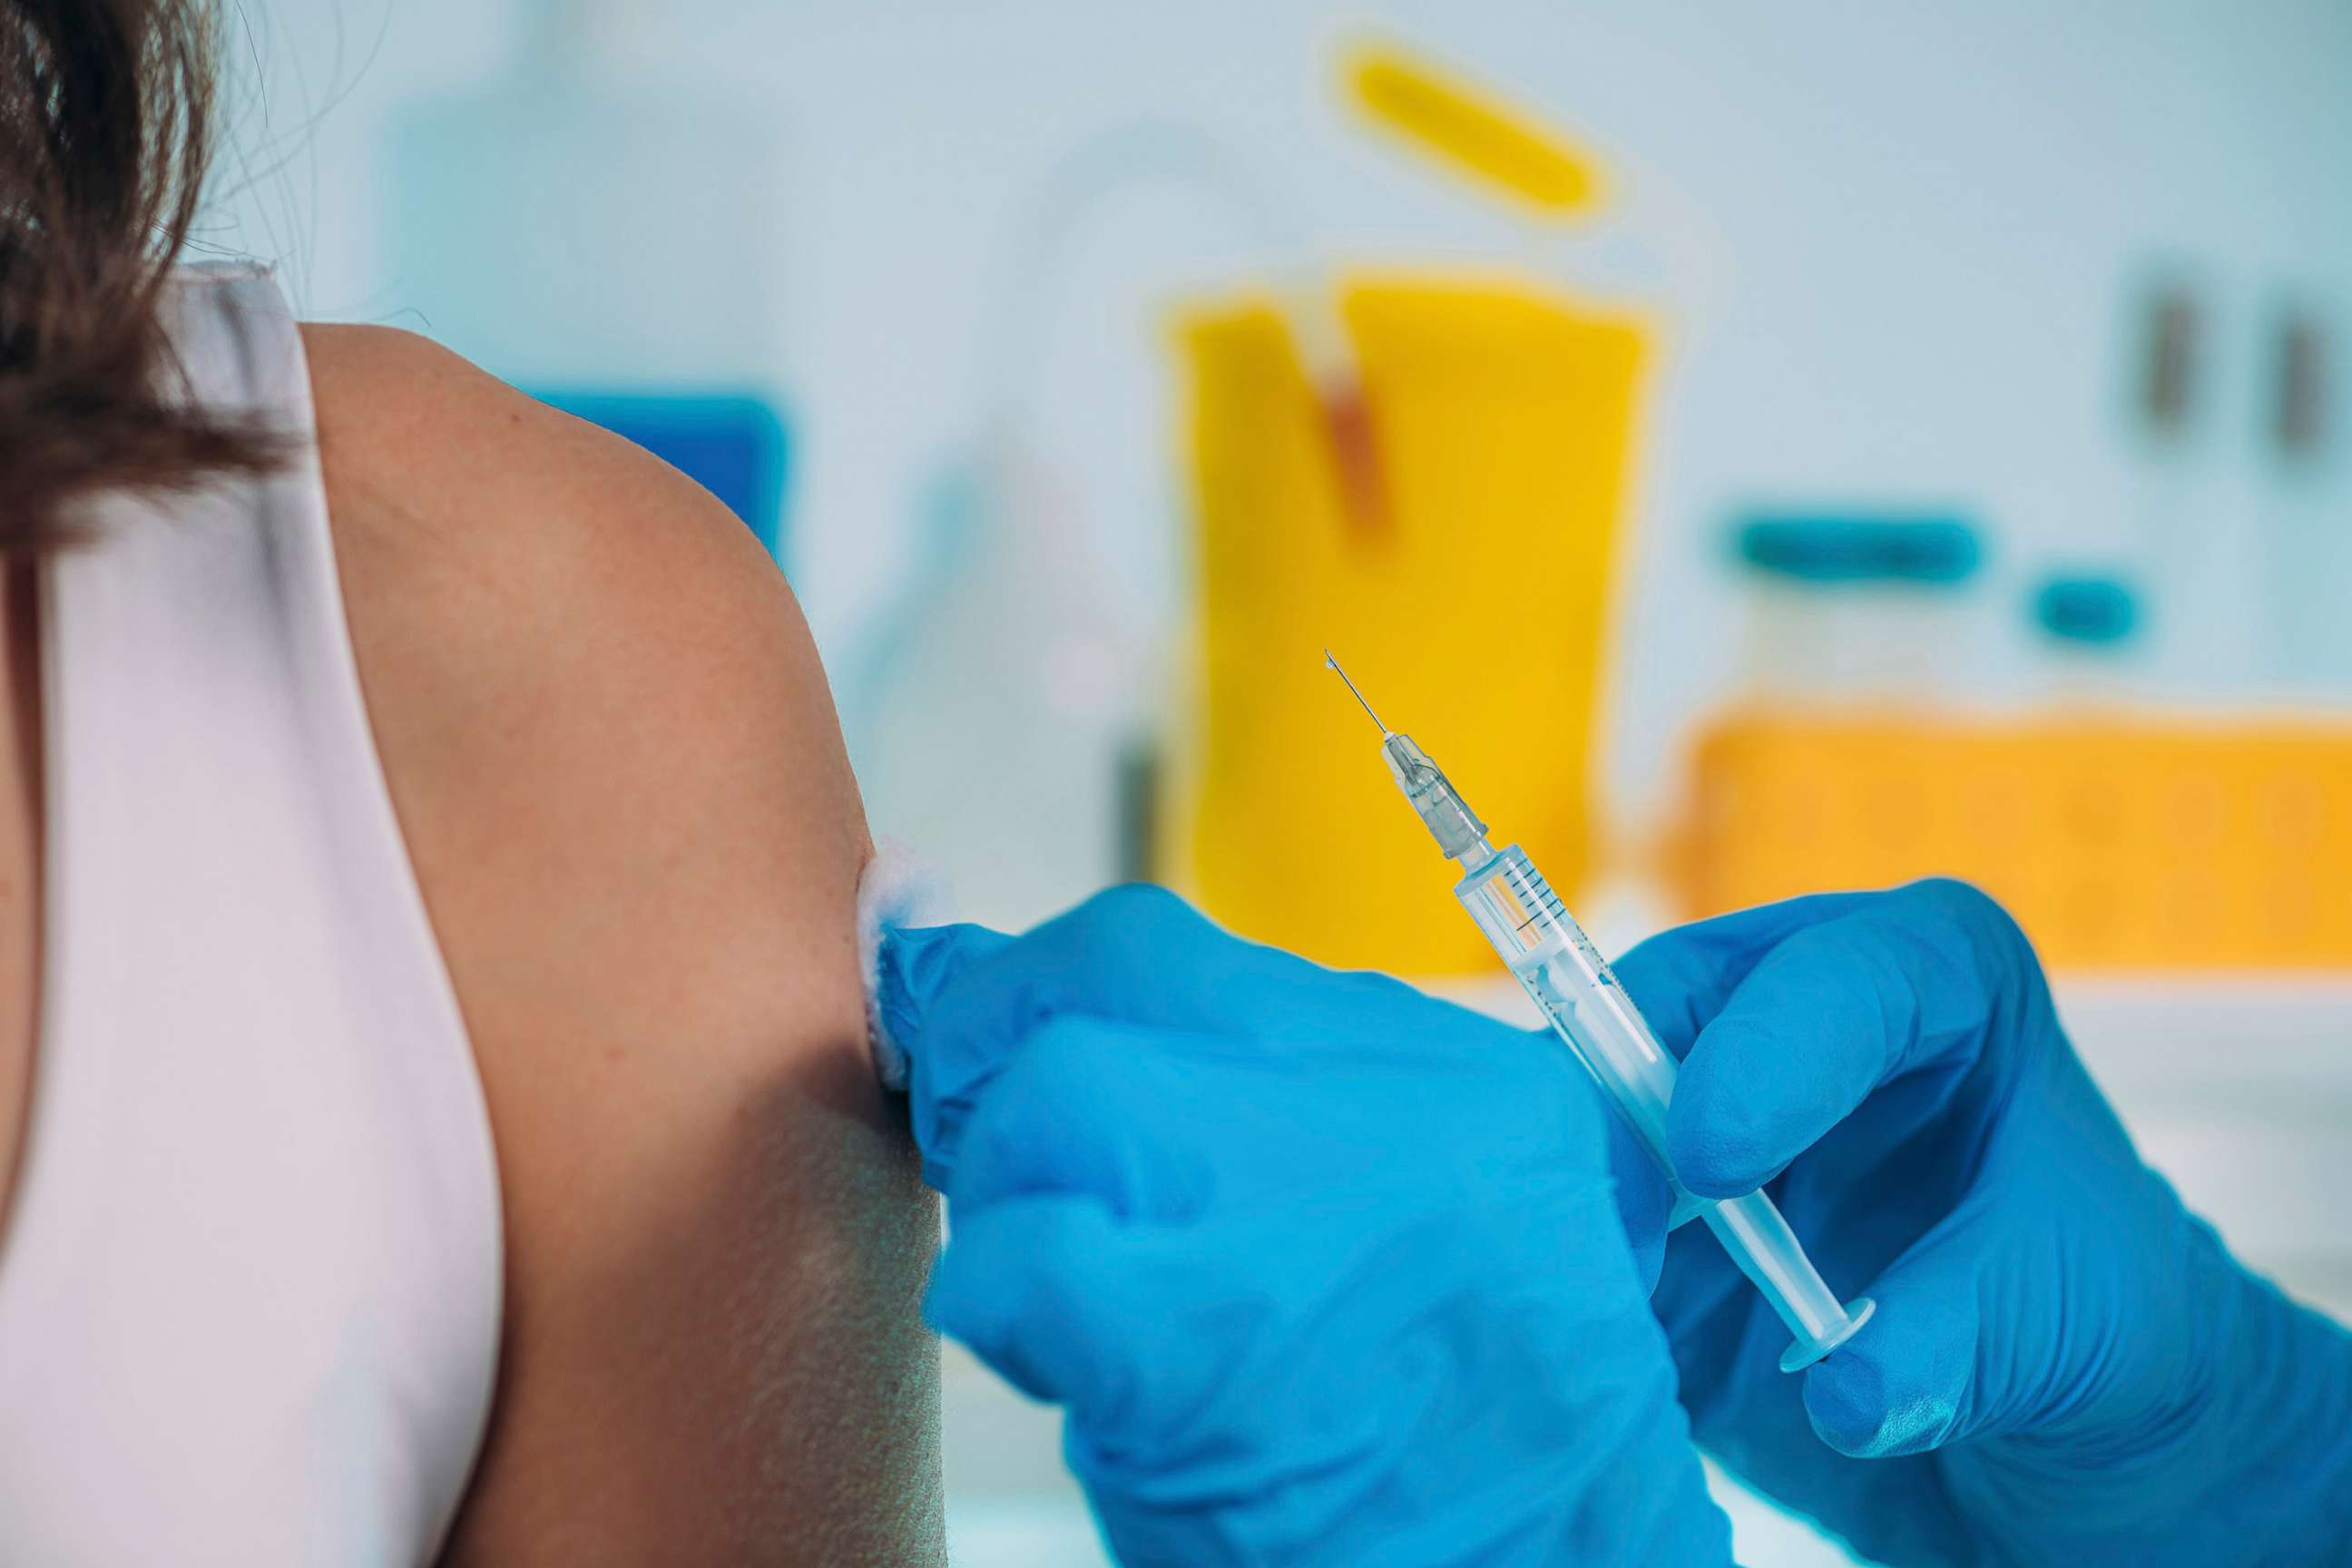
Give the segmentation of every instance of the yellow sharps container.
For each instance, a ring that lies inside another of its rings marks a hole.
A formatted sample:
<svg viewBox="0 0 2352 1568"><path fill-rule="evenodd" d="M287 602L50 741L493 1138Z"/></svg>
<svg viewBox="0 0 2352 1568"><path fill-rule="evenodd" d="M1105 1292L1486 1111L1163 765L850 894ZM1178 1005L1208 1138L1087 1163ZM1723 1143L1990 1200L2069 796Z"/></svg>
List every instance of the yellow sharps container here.
<svg viewBox="0 0 2352 1568"><path fill-rule="evenodd" d="M1364 717L1321 663L1329 645L1389 723L1415 736L1504 836L1521 840L1570 899L1591 866L1593 747L1649 332L1641 320L1526 282L1378 276L1345 288L1340 306L1370 415L1383 505L1349 508L1338 478L1332 443L1282 314L1270 298L1232 300L1190 311L1179 324L1186 442L1195 488L1197 635L1163 820L1162 855L1171 880L1234 930L1332 963L1429 975L1486 971L1493 960L1478 931L1432 889L1449 874L1391 784Z"/></svg>

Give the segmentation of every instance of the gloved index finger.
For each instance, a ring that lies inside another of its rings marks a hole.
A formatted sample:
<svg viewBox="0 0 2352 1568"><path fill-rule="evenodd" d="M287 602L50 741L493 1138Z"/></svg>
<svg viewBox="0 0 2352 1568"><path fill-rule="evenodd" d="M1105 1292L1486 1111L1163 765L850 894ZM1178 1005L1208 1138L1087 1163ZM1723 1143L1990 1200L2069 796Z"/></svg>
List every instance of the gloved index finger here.
<svg viewBox="0 0 2352 1568"><path fill-rule="evenodd" d="M912 1122L929 1182L943 1192L951 1182L963 1127L978 1100L1045 1023L1057 1016L1076 1014L1163 1027L1191 1027L1213 1022L1236 1007L1234 994L1242 968L1253 972L1246 1009L1259 1015L1280 1015L1262 971L1324 974L1294 959L1232 940L1165 889L1137 886L1108 890L1022 936L1011 937L974 925L888 929L877 956L873 1021L879 1064L887 1075L893 1058L903 1058Z"/></svg>
<svg viewBox="0 0 2352 1568"><path fill-rule="evenodd" d="M877 1048L888 1058L909 1063L922 1053L927 1026L942 994L972 964L1009 945L1014 939L980 925L960 923L928 927L884 925L877 954L872 1006Z"/></svg>
<svg viewBox="0 0 2352 1568"><path fill-rule="evenodd" d="M910 1120L929 1184L943 1192L951 1177L962 1122L980 1087L1003 1069L1015 1042L1009 1037L975 1046L950 1026L942 1049L937 1022L941 1004L972 968L1011 945L1015 939L975 924L929 927L884 927L877 948L869 1021L877 1069L886 1083L908 1093Z"/></svg>
<svg viewBox="0 0 2352 1568"><path fill-rule="evenodd" d="M1343 1037L1361 1030L1368 996L1388 1002L1391 1020L1413 1010L1444 1006L1396 982L1368 974L1337 974L1294 955L1227 934L1174 894L1161 888L1137 883L1107 890L967 966L938 997L929 1030L933 1051L992 1051L993 1040L1024 1035L1053 1016L1074 1013L1153 1027L1265 1037L1274 1030L1299 1037Z"/></svg>
<svg viewBox="0 0 2352 1568"><path fill-rule="evenodd" d="M1924 883L1861 900L1837 917L1800 930L1760 957L1696 1037L1683 1065L1667 1116L1667 1148L1684 1184L1703 1196L1728 1197L1762 1186L1890 1079L1932 1062L1974 1057L2011 983L2015 953L1988 934L1965 906L1984 897L1956 883Z"/></svg>
<svg viewBox="0 0 2352 1568"><path fill-rule="evenodd" d="M930 1184L945 1192L952 1181L963 1128L977 1101L1043 1025L1056 1016L1076 1014L1165 1027L1203 1026L1234 1010L1234 984L1245 968L1256 978L1246 1008L1259 1014L1279 1014L1258 970L1308 971L1304 963L1229 939L1174 895L1156 888L1134 886L1108 890L1017 939L971 925L887 931L877 958L874 1018L877 1059L887 1077L894 1058L903 1058L913 1126Z"/></svg>
<svg viewBox="0 0 2352 1568"><path fill-rule="evenodd" d="M1798 931L1836 918L1880 894L1872 893L1832 893L1804 896L1742 910L1672 929L1639 943L1615 961L1612 968L1662 1044L1678 1058L1687 1054L1700 1029L1720 1012L1759 960Z"/></svg>

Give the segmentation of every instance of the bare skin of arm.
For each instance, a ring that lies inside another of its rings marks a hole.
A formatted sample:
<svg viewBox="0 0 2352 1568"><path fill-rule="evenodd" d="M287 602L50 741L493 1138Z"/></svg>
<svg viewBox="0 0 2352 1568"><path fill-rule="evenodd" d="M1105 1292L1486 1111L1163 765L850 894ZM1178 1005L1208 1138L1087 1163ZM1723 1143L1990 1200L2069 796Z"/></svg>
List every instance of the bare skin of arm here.
<svg viewBox="0 0 2352 1568"><path fill-rule="evenodd" d="M476 1051L499 1152L508 1254L502 1363L491 1430L447 1557L457 1563L940 1563L937 1352L918 1309L938 1224L908 1135L869 1068L853 931L855 884L871 848L821 668L786 585L742 526L698 488L633 447L543 407L420 339L383 329L306 327L333 531L363 688L395 804Z"/></svg>

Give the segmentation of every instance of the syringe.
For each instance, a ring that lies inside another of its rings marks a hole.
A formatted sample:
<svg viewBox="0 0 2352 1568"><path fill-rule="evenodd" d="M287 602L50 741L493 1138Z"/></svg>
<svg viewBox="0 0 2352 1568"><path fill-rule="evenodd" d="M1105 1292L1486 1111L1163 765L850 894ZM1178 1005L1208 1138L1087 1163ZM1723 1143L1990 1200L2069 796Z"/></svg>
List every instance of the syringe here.
<svg viewBox="0 0 2352 1568"><path fill-rule="evenodd" d="M1869 1298L1857 1298L1850 1311L1826 1286L1773 1202L1760 1190L1726 1200L1703 1199L1683 1187L1665 1148L1665 1116L1678 1071L1591 941L1517 844L1496 852L1486 841L1487 829L1441 771L1408 736L1388 730L1327 649L1325 658L1381 731L1381 751L1398 786L1443 850L1465 873L1454 891L1506 964L1665 1174L1675 1201L1668 1228L1701 1217L1796 1338L1780 1360L1782 1371L1796 1372L1825 1356L1858 1331L1874 1310Z"/></svg>

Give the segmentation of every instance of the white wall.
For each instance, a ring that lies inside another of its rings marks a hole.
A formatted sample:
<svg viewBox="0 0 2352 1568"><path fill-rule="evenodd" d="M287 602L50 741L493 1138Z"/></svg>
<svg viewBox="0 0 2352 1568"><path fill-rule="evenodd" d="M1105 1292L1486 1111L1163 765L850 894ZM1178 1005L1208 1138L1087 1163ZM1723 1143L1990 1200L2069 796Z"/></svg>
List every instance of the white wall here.
<svg viewBox="0 0 2352 1568"><path fill-rule="evenodd" d="M2017 604L2032 572L2061 561L2131 564L2162 515L2191 519L2160 610L2171 686L2229 684L2263 666L2259 543L2285 502L2253 449L2260 323L2283 293L2307 290L2334 313L2341 386L2352 341L2352 11L2335 0L2112 0L1682 5L1198 0L1181 5L889 0L606 0L605 40L635 68L772 114L783 135L780 378L804 438L790 521L794 573L828 654L848 652L902 574L918 486L973 430L1017 364L1023 422L1100 539L1115 583L1162 615L1175 592L1164 366L1155 306L1185 285L1237 277L1266 256L1207 185L1146 182L1101 204L1034 288L1039 192L1073 149L1139 119L1192 126L1230 147L1320 257L1520 260L1657 295L1673 280L1682 306L1645 471L1612 773L1626 805L1651 803L1671 781L1674 740L1729 679L1737 619L1717 547L1726 511L1746 500L1956 502L1989 523L1995 574L1968 658L1972 692L2000 698L2034 681ZM321 315L397 320L412 300L389 269L381 134L403 100L493 81L517 25L513 5L453 0L245 0L264 35L273 132L292 142L271 229L230 226L220 237L294 254L309 307ZM1613 162L1631 207L1607 244L1545 242L1348 124L1329 92L1330 42L1367 24L1398 34L1547 110ZM2203 289L2214 320L2215 416L2171 468L2146 464L2121 418L2130 289L2158 268L2183 268ZM2318 502L2352 508L2341 457ZM583 199L628 200L582 169ZM299 129L338 76L343 84L313 131Z"/></svg>

